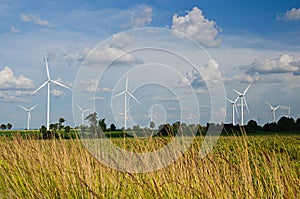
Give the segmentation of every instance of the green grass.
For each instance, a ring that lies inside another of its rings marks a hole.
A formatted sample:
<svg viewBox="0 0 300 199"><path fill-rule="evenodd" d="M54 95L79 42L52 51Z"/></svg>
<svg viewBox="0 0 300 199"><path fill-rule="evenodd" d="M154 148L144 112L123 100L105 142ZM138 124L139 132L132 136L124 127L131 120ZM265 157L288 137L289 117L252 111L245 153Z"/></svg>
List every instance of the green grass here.
<svg viewBox="0 0 300 199"><path fill-rule="evenodd" d="M204 158L199 158L199 150L204 137L197 137L188 151L174 163L167 167L157 171L146 173L134 174L118 171L105 166L100 163L87 152L78 139L62 140L58 139L46 140L24 139L15 136L11 141L2 136L0 143L0 198L300 198L300 135L283 136L279 135L273 136L228 136L220 137L212 152ZM144 152L152 151L165 145L171 138L156 137L151 139L127 138L116 138L112 140L115 145L126 148L126 150Z"/></svg>

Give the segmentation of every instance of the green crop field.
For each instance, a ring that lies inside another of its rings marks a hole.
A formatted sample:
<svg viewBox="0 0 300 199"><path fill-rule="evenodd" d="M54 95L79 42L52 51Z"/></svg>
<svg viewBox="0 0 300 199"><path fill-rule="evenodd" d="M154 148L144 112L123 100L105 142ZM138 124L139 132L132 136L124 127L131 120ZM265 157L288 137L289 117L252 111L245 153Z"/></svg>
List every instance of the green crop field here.
<svg viewBox="0 0 300 199"><path fill-rule="evenodd" d="M118 171L101 164L84 148L80 140L76 139L52 139L48 140L38 139L24 139L18 135L9 139L4 136L0 138L0 198L300 198L300 135L264 135L262 136L224 136L220 137L212 152L203 158L198 157L203 137L196 137L192 145L184 155L167 167L153 172L134 174ZM154 137L150 139L140 138L115 138L111 140L116 146L125 147L129 151L147 152L165 145L172 138L164 137Z"/></svg>

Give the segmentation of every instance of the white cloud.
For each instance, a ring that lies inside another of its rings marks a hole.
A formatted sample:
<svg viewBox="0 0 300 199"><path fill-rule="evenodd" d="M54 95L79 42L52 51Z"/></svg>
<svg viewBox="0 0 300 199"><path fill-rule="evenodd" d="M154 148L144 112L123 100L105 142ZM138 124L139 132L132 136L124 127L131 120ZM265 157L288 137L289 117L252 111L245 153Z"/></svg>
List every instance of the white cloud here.
<svg viewBox="0 0 300 199"><path fill-rule="evenodd" d="M25 90L0 90L0 97L1 101L14 102L28 102L28 100L23 96L30 96L32 92L33 91Z"/></svg>
<svg viewBox="0 0 300 199"><path fill-rule="evenodd" d="M104 86L101 90L101 91L106 92L112 92L114 90Z"/></svg>
<svg viewBox="0 0 300 199"><path fill-rule="evenodd" d="M210 20L206 19L202 12L203 11L196 7L194 7L191 11L187 12L187 15L183 16L174 15L172 19L172 30L179 31L177 32L183 33L193 38L202 44L211 47L220 45L221 41L219 41L221 40L216 38L219 32L219 30L216 25L216 23L212 20Z"/></svg>
<svg viewBox="0 0 300 199"><path fill-rule="evenodd" d="M126 52L121 49L108 45L103 48L94 50L92 51L89 49L84 49L84 53L87 54L86 60L85 60L87 65L91 65L105 63L109 63L113 62L112 64L116 65L120 64L122 65L135 63L140 64L144 62L135 56Z"/></svg>
<svg viewBox="0 0 300 199"><path fill-rule="evenodd" d="M63 92L62 90L57 89L53 89L52 91L51 89L51 94L56 97L58 97L62 96Z"/></svg>
<svg viewBox="0 0 300 199"><path fill-rule="evenodd" d="M284 15L278 16L278 19L281 20L285 20L289 21L296 20L300 20L300 8L292 8L292 9L287 11Z"/></svg>
<svg viewBox="0 0 300 199"><path fill-rule="evenodd" d="M94 93L98 91L99 89L97 85L98 85L98 80L96 79L91 79L90 81L86 82L80 82L80 83L83 87L83 89L85 92Z"/></svg>
<svg viewBox="0 0 300 199"><path fill-rule="evenodd" d="M20 77L15 76L11 68L7 67L6 67L2 70L0 70L0 88L3 89L23 90L30 89L34 87L33 81L30 79L22 75L18 76Z"/></svg>
<svg viewBox="0 0 300 199"><path fill-rule="evenodd" d="M10 32L17 33L20 31L13 25L12 25L10 29Z"/></svg>
<svg viewBox="0 0 300 199"><path fill-rule="evenodd" d="M150 7L146 7L142 6L144 7L138 7L137 10L131 12L131 17L130 22L129 22L125 24L121 25L121 27L128 28L134 28L143 27L152 22L152 8Z"/></svg>
<svg viewBox="0 0 300 199"><path fill-rule="evenodd" d="M20 19L21 21L31 23L29 22L34 23L35 23L35 24L47 27L52 27L52 26L48 21L44 20L41 19L40 16L32 14L28 14L28 15L22 13L21 15L20 13Z"/></svg>
<svg viewBox="0 0 300 199"><path fill-rule="evenodd" d="M106 98L102 96L95 96L90 99L94 100L105 100Z"/></svg>
<svg viewBox="0 0 300 199"><path fill-rule="evenodd" d="M246 74L248 74L252 75L256 73L261 74L277 74L284 73L295 72L299 70L299 67L295 66L294 63L294 59L291 55L285 54L284 54L277 58L273 59L265 58L256 59L254 62L250 64L245 66L241 66L240 69L245 70Z"/></svg>

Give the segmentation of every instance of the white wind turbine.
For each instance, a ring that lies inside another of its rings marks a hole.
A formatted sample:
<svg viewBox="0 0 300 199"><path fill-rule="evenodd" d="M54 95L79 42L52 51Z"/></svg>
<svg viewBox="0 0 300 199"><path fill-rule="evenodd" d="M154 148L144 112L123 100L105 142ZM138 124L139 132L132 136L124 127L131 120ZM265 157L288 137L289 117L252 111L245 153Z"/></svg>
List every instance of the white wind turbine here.
<svg viewBox="0 0 300 199"><path fill-rule="evenodd" d="M232 124L235 125L235 112L238 114L236 103L238 101L239 97L238 97L233 101L227 98L225 99L230 102L232 107Z"/></svg>
<svg viewBox="0 0 300 199"><path fill-rule="evenodd" d="M189 121L189 124L193 124L193 121L194 117L191 111L189 115L186 119Z"/></svg>
<svg viewBox="0 0 300 199"><path fill-rule="evenodd" d="M240 98L241 112L241 124L243 127L244 123L244 113L243 108L245 103L248 112L249 114L249 109L247 104L245 96L252 83L250 83L246 89L245 89L243 93L240 92L234 89L232 90L235 92L239 95L238 97Z"/></svg>
<svg viewBox="0 0 300 199"><path fill-rule="evenodd" d="M84 113L93 110L91 109L84 109L77 104L77 106L81 112L81 124L83 127L84 123Z"/></svg>
<svg viewBox="0 0 300 199"><path fill-rule="evenodd" d="M50 120L50 83L53 83L62 87L66 88L70 90L73 90L67 86L60 83L56 81L51 79L50 76L48 64L46 56L45 57L45 64L46 68L47 80L39 87L32 93L32 95L36 93L41 89L47 85L47 122L46 120L47 124L47 130L49 130Z"/></svg>
<svg viewBox="0 0 300 199"><path fill-rule="evenodd" d="M128 110L127 107L127 95L128 95L134 99L134 100L140 104L140 103L133 94L128 91L128 76L126 76L125 90L124 91L119 93L112 98L114 98L119 96L124 95L124 128L126 131L127 127L127 112L128 112L130 108Z"/></svg>
<svg viewBox="0 0 300 199"><path fill-rule="evenodd" d="M150 122L153 121L154 118L156 118L156 116L153 111L153 106L151 106L149 112L148 116L146 117L150 118Z"/></svg>
<svg viewBox="0 0 300 199"><path fill-rule="evenodd" d="M276 110L280 108L282 106L278 106L274 107L268 102L265 102L265 104L269 106L271 113L272 111L273 119L272 123L273 121L273 123L276 122Z"/></svg>
<svg viewBox="0 0 300 199"><path fill-rule="evenodd" d="M32 106L34 107L29 108L23 107L25 106L18 105L18 106L27 112L27 130L29 130L31 118L31 111L37 107L39 105Z"/></svg>
<svg viewBox="0 0 300 199"><path fill-rule="evenodd" d="M291 111L291 105L287 106L281 106L282 109L289 110L286 112L288 112L286 116L289 117L290 117Z"/></svg>

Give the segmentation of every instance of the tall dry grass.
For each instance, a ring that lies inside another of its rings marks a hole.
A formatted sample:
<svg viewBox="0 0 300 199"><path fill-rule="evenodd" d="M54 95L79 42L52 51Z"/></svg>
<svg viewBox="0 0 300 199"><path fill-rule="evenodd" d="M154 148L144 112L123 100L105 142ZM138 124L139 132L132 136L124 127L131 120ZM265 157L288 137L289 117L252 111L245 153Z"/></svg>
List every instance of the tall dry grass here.
<svg viewBox="0 0 300 199"><path fill-rule="evenodd" d="M174 163L163 169L149 173L133 174L121 172L102 165L87 152L79 140L40 140L16 138L12 140L1 139L0 144L0 198L300 198L299 157L296 151L299 147L300 138L276 137L258 137L235 136L231 137L221 137L214 150L204 158L199 158L199 154L202 138L197 138L189 150ZM144 141L132 139L127 139L127 150L131 150L146 151L152 148L150 143ZM164 140L161 138L151 138L156 148ZM289 144L291 138L295 143ZM124 140L119 139L121 146Z"/></svg>

